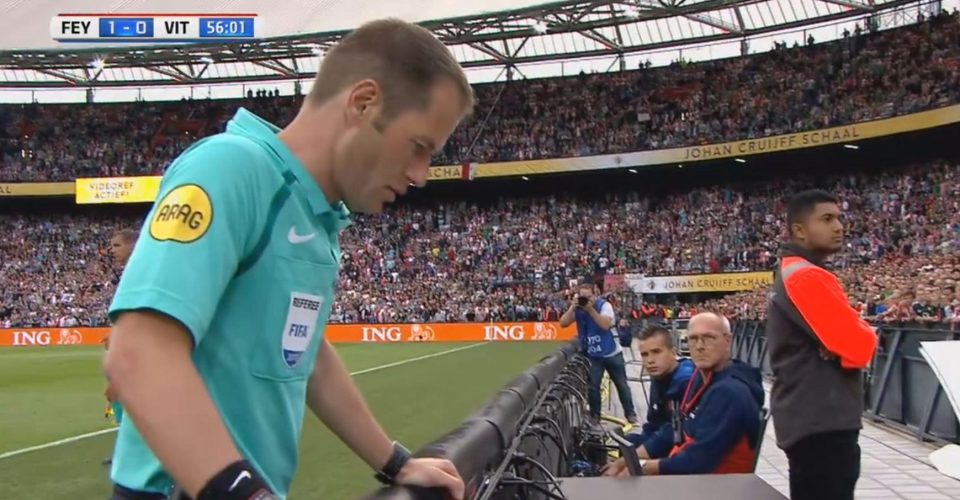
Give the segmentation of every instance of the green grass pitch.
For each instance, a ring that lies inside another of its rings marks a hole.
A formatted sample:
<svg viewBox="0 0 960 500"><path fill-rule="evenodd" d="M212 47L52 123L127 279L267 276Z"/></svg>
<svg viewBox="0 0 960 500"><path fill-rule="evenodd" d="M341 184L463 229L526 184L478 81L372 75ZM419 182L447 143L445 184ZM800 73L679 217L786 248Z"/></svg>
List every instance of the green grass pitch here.
<svg viewBox="0 0 960 500"><path fill-rule="evenodd" d="M557 343L492 343L357 374L355 380L387 433L415 450L445 433L475 411L509 380L561 346ZM98 347L0 348L0 454L110 428L111 424L104 417L104 381L99 367L103 349ZM109 433L0 459L0 488L5 498L70 499L105 499L109 495L108 469L100 462L111 454L116 433ZM308 411L303 433L300 467L290 495L292 499L355 498L378 487L370 471ZM342 345L337 347L351 371L361 371L466 346L467 344L410 344Z"/></svg>

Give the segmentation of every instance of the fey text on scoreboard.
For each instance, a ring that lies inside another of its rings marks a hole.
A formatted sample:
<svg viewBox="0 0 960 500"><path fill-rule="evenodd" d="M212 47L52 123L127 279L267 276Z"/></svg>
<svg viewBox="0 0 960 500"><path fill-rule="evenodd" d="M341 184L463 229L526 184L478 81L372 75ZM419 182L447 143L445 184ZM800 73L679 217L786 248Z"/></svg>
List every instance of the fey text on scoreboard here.
<svg viewBox="0 0 960 500"><path fill-rule="evenodd" d="M260 18L254 14L60 14L52 18L50 26L51 36L54 40L65 42L125 42L178 41L250 40L258 37Z"/></svg>

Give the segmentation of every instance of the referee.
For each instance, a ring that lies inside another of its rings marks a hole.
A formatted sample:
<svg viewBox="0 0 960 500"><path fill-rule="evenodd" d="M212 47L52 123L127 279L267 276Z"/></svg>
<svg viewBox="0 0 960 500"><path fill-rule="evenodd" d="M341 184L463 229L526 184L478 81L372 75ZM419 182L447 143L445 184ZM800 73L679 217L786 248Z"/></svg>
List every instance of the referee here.
<svg viewBox="0 0 960 500"><path fill-rule="evenodd" d="M111 238L110 243L110 252L116 265L118 266L117 279L131 256L138 235L134 230L128 229L123 229L115 232ZM112 386L108 383L103 394L107 400L109 405L104 414L112 416L117 425L121 425L123 418L123 407L117 399L115 392ZM109 335L103 339L104 349L109 351ZM108 465L112 464L112 459L108 458L101 463Z"/></svg>
<svg viewBox="0 0 960 500"><path fill-rule="evenodd" d="M195 143L170 165L109 310L114 326L104 369L128 415L121 424L111 474L115 499L164 499L175 486L194 499L285 499L297 467L299 438L306 406L375 471L381 482L445 488L454 499L463 497L464 484L453 464L441 459L411 458L407 450L389 439L370 412L337 353L322 334L334 301L341 252L338 235L349 222L349 212L376 213L412 186L426 183L429 161L472 107L473 95L465 75L446 47L426 30L398 20L380 20L360 26L326 54L311 90L294 120L283 131L242 108L228 124L226 132Z"/></svg>

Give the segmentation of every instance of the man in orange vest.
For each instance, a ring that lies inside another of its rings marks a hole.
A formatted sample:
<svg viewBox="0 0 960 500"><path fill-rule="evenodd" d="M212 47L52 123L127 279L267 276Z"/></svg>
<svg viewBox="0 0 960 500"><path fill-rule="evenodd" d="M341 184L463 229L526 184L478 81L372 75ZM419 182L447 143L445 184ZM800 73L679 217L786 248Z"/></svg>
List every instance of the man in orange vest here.
<svg viewBox="0 0 960 500"><path fill-rule="evenodd" d="M876 333L850 305L838 279L822 266L828 256L843 248L843 228L838 200L832 194L818 190L811 190L797 194L788 204L786 212L791 241L783 247L768 307L766 330L770 363L775 379L771 394L771 408L779 447L785 450L789 463L790 492L792 500L852 500L860 471L859 433L864 406L863 371L869 364L877 345Z"/></svg>
<svg viewBox="0 0 960 500"><path fill-rule="evenodd" d="M674 413L673 424L664 427L637 449L638 456L643 460L643 471L645 475L668 474L677 475L739 473L752 473L755 453L759 444L760 407L765 399L759 370L731 358L732 337L729 320L718 314L706 311L691 318L688 328L688 343L696 370L687 385L679 408ZM606 469L604 476L624 476L628 474L624 460L620 458Z"/></svg>

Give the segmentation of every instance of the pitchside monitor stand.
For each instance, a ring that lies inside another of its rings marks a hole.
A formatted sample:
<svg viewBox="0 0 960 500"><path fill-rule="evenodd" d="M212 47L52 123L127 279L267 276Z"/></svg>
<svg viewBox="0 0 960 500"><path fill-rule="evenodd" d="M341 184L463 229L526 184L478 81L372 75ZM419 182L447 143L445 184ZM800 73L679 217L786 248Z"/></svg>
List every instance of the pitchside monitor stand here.
<svg viewBox="0 0 960 500"><path fill-rule="evenodd" d="M637 448L629 441L615 432L608 432L607 434L617 445L619 449L621 457L624 458L625 464L630 476L642 476L643 472L642 465L637 454Z"/></svg>

